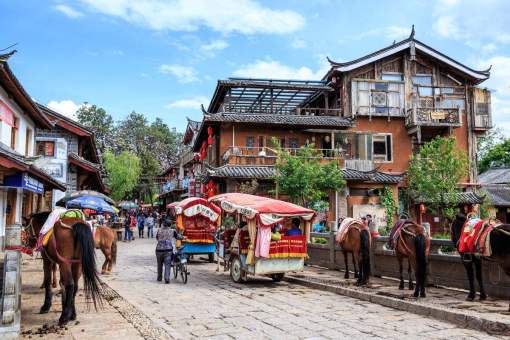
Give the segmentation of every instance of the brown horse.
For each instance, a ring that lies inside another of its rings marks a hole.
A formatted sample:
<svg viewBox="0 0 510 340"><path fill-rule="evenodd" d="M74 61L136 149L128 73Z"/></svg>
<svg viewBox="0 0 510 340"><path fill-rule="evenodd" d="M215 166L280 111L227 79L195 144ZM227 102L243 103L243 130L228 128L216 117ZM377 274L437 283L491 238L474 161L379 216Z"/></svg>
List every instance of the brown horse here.
<svg viewBox="0 0 510 340"><path fill-rule="evenodd" d="M104 255L105 260L102 266L101 274L106 274L110 273L112 269L112 265L116 263L117 247L116 234L114 230L106 226L95 227L94 240L96 249L101 249Z"/></svg>
<svg viewBox="0 0 510 340"><path fill-rule="evenodd" d="M425 287L426 283L428 249L430 248L430 236L422 226L415 223L413 221L401 219L395 223L390 234L390 244L394 247L399 266L400 280L399 289L404 289L403 268L403 263L404 259L408 259L409 289L413 289L412 271L414 271L416 280L416 285L414 293L414 297L426 297Z"/></svg>
<svg viewBox="0 0 510 340"><path fill-rule="evenodd" d="M78 284L81 274L83 274L85 295L88 302L92 300L96 309L102 302L100 291L101 285L96 269L93 235L89 226L80 218L64 218L55 223L52 233L47 244L43 247L42 251L44 274L45 300L39 313L48 313L52 304L51 274L53 263L59 264L60 273L60 283L62 290L62 311L58 324L63 324L76 319L75 298L78 288ZM38 235L43 225L32 221L29 225L34 235ZM48 217L48 212L33 215L30 219L39 221Z"/></svg>
<svg viewBox="0 0 510 340"><path fill-rule="evenodd" d="M357 276L357 285L365 285L368 283L370 272L370 245L371 239L369 229L361 221L350 218L345 218L340 225L336 235L336 240L341 247L344 256L345 264L345 278L349 278L348 257L348 253L352 253L355 275L355 279ZM359 273L356 270L356 264L358 265Z"/></svg>
<svg viewBox="0 0 510 340"><path fill-rule="evenodd" d="M490 237L491 257L478 256L474 254L464 253L459 252L463 264L467 273L469 284L469 293L466 300L471 301L475 300L476 294L474 281L475 271L477 280L479 284L480 292L480 300L485 300L487 297L483 284L482 269L482 259L496 262L507 275L510 276L510 224L501 224L494 227L490 232ZM461 237L463 228L467 220L467 216L460 212L451 225L451 239L457 248L459 248L459 241Z"/></svg>

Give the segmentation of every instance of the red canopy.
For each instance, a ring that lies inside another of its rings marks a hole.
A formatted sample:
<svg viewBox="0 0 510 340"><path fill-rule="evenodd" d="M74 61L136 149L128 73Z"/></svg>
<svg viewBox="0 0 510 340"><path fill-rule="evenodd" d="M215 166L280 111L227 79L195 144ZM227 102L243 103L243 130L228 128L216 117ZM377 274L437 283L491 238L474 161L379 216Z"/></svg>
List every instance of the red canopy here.
<svg viewBox="0 0 510 340"><path fill-rule="evenodd" d="M263 225L268 225L280 222L285 217L300 217L306 220L311 220L315 214L314 210L308 209L295 204L265 197L239 193L227 193L211 197L208 201L220 204L222 208L228 212L236 211L250 219L257 217Z"/></svg>
<svg viewBox="0 0 510 340"><path fill-rule="evenodd" d="M166 207L168 208L172 208L179 207L183 209L185 209L189 207L194 205L201 204L207 206L209 205L208 201L205 199L197 197L190 197L181 201L173 202L167 205Z"/></svg>
<svg viewBox="0 0 510 340"><path fill-rule="evenodd" d="M209 202L205 199L196 197L191 197L183 200L179 202L174 202L167 205L167 208L172 209L175 213L177 215L183 214L187 217L191 217L199 214L210 219L212 222L217 223L218 219L221 212L221 209L213 203Z"/></svg>

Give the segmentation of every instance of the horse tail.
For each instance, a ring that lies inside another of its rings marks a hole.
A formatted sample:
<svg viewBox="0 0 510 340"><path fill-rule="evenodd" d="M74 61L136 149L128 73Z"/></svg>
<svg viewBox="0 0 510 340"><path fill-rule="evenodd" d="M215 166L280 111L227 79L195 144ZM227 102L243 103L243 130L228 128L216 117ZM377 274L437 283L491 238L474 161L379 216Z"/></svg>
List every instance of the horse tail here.
<svg viewBox="0 0 510 340"><path fill-rule="evenodd" d="M417 266L416 271L417 280L420 280L416 284L421 284L424 288L425 282L427 269L426 248L426 237L424 233L419 233L415 236L414 243L415 241L416 262Z"/></svg>
<svg viewBox="0 0 510 340"><path fill-rule="evenodd" d="M363 274L363 279L367 281L370 275L370 234L368 229L363 229L360 233L360 249Z"/></svg>
<svg viewBox="0 0 510 340"><path fill-rule="evenodd" d="M81 260L85 294L87 301L92 300L96 310L98 309L98 305L102 307L102 301L101 292L102 288L100 279L96 270L95 244L92 232L87 224L80 222L73 225L73 235L75 242L75 246L79 244L81 255Z"/></svg>
<svg viewBox="0 0 510 340"><path fill-rule="evenodd" d="M115 236L113 239L113 241L111 246L111 250L112 260L113 264L116 264L117 252L117 241Z"/></svg>

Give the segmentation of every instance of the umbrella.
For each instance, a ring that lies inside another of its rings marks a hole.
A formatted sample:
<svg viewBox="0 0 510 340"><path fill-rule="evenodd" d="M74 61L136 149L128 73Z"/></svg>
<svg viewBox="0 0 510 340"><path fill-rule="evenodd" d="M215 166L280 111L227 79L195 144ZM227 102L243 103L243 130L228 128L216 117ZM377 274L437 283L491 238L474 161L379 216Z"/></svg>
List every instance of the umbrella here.
<svg viewBox="0 0 510 340"><path fill-rule="evenodd" d="M136 203L129 201L122 201L117 204L117 205L119 208L127 210L131 209L135 209L139 207L138 206Z"/></svg>
<svg viewBox="0 0 510 340"><path fill-rule="evenodd" d="M91 196L82 196L69 201L66 203L66 207L72 209L90 209L94 210L98 213L104 213L115 214L113 207L100 198Z"/></svg>
<svg viewBox="0 0 510 340"><path fill-rule="evenodd" d="M67 202L74 199L86 196L87 197L94 197L102 199L102 200L110 205L114 205L115 203L111 198L103 194L96 191L88 190L80 190L82 191L77 191L67 194L56 203L57 206L60 206L65 207Z"/></svg>

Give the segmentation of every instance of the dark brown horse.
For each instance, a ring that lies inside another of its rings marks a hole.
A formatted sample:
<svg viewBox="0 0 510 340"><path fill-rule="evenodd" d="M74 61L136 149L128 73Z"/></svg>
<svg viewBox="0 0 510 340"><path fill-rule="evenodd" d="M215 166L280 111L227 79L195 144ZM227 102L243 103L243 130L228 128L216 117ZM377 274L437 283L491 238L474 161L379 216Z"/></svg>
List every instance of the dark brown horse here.
<svg viewBox="0 0 510 340"><path fill-rule="evenodd" d="M501 224L490 230L490 245L492 253L490 257L485 257L472 254L459 252L463 264L467 273L469 284L469 293L466 300L473 301L476 296L476 291L474 281L475 273L479 286L480 296L480 300L485 300L487 297L483 283L482 270L482 259L496 262L503 270L506 274L510 276L510 224ZM459 250L459 241L461 237L464 226L467 220L467 216L459 212L451 225L451 240Z"/></svg>
<svg viewBox="0 0 510 340"><path fill-rule="evenodd" d="M426 283L428 249L430 248L430 236L423 227L409 220L398 220L395 224L390 235L390 245L394 247L399 266L400 280L399 289L404 289L403 268L403 263L404 259L408 259L409 289L413 289L412 270L415 273L416 285L414 293L414 297L426 297L425 287Z"/></svg>
<svg viewBox="0 0 510 340"><path fill-rule="evenodd" d="M62 290L62 311L59 321L60 325L76 319L75 298L78 288L78 284L81 274L83 274L85 295L88 302L92 301L96 309L102 302L100 291L101 285L96 269L95 256L95 247L91 229L82 218L63 218L56 222L53 228L53 233L42 250L44 274L45 300L39 313L48 313L52 304L51 271L54 263L59 264L60 274L60 283ZM33 222L29 224L33 230L34 235L38 235L42 225ZM44 216L48 218L48 213L41 213L32 215L32 220L36 219L40 221Z"/></svg>
<svg viewBox="0 0 510 340"><path fill-rule="evenodd" d="M348 253L352 253L355 275L357 278L357 285L365 285L368 283L370 272L370 245L371 239L369 229L361 221L350 218L345 218L340 225L336 235L336 240L341 247L344 256L346 271L345 278L349 278L348 257ZM356 264L358 265L359 273L356 272Z"/></svg>

